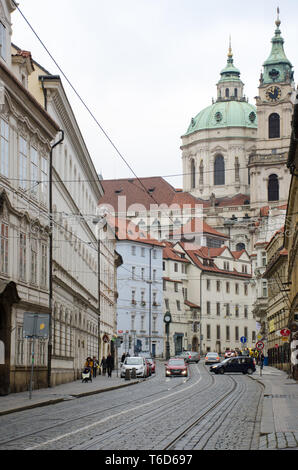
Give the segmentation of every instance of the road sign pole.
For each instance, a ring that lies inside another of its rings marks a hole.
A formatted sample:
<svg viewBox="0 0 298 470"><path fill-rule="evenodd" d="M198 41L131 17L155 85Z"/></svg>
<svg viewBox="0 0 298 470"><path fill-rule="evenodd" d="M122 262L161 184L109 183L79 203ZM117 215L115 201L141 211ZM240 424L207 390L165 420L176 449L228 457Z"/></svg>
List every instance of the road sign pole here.
<svg viewBox="0 0 298 470"><path fill-rule="evenodd" d="M30 380L29 391L29 398L31 401L32 397L32 386L33 382L34 366L34 351L35 339L33 336L32 341L33 341L32 346L32 355L31 372Z"/></svg>

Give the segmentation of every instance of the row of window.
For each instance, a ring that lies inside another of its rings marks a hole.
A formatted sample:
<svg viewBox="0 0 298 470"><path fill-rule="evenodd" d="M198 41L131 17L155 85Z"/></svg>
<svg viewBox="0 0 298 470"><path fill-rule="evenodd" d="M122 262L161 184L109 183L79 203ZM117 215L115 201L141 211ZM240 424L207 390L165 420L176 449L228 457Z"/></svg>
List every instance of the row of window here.
<svg viewBox="0 0 298 470"><path fill-rule="evenodd" d="M237 318L239 317L241 312L239 311L241 310L240 305L236 304L237 305L232 305L228 303L221 304L220 302L216 302L216 316L220 316L222 312L226 316L230 316L234 313ZM211 313L211 302L207 300L206 305L206 312L209 316ZM244 318L248 318L248 306L244 305L246 306L243 306L243 312ZM224 307L224 310L221 309Z"/></svg>
<svg viewBox="0 0 298 470"><path fill-rule="evenodd" d="M146 255L149 250L150 253L150 249L148 249L144 247L140 247L140 251L139 252L141 256L142 257L146 257ZM133 256L137 256L137 249L138 247L134 245L132 245L131 248L131 255ZM153 249L152 252L152 259L157 259L157 250Z"/></svg>
<svg viewBox="0 0 298 470"><path fill-rule="evenodd" d="M221 292L222 288L223 281L217 280L216 283L216 292ZM227 293L231 293L231 285L230 281L226 281L225 284L225 292ZM213 282L209 279L207 279L206 282L206 287L207 291L211 291L212 286L211 282ZM244 295L248 296L248 284L244 283L243 286L243 291ZM239 283L235 283L235 294L237 295L241 294L240 293Z"/></svg>
<svg viewBox="0 0 298 470"><path fill-rule="evenodd" d="M141 314L140 317L139 327L139 331L146 331L147 327L145 321L146 320L145 315ZM157 315L153 315L152 318L152 332L157 331L157 323L158 319ZM135 315L131 315L131 331L137 332L136 331L136 325L135 323L136 317Z"/></svg>
<svg viewBox="0 0 298 470"><path fill-rule="evenodd" d="M146 297L146 292L145 290L141 290L140 294L140 303L142 307L145 307L148 300ZM137 305L136 295L136 291L132 289L131 294L131 304L135 306L136 305ZM152 305L154 306L158 306L157 299L157 292L153 292L152 295Z"/></svg>
<svg viewBox="0 0 298 470"><path fill-rule="evenodd" d="M36 285L40 282L41 288L46 288L47 284L48 258L48 247L46 243L42 243L34 237L28 238L27 234L20 232L18 239L18 277L20 281L29 282L32 284ZM9 249L9 236L8 225L5 223L1 223L0 228L0 273L2 274L9 275L9 258L10 254Z"/></svg>
<svg viewBox="0 0 298 470"><path fill-rule="evenodd" d="M234 341L239 341L240 337L245 336L249 341L248 328L249 327L244 327L243 330L243 335L241 334L238 326L235 326L234 333ZM229 342L232 338L231 337L231 328L228 324L225 327L225 340ZM213 339L211 335L211 325L207 323L206 328L206 338L207 340L211 340ZM220 325L216 325L216 332L215 336L216 340L224 339L222 338L221 337L221 327ZM256 338L256 332L252 330L251 337L251 342L255 344Z"/></svg>
<svg viewBox="0 0 298 470"><path fill-rule="evenodd" d="M18 184L21 189L28 192L30 196L37 199L39 197L41 202L45 204L47 203L48 188L48 161L46 157L39 154L37 150L27 142L25 138L19 135L18 144ZM9 165L10 161L9 148L9 125L4 119L0 119L0 174L8 179L9 175Z"/></svg>
<svg viewBox="0 0 298 470"><path fill-rule="evenodd" d="M145 278L145 268L140 268L140 270L136 269L138 268L134 266L132 266L132 280L148 280L146 279ZM152 281L155 282L157 281L157 271L158 270L154 269L152 271Z"/></svg>
<svg viewBox="0 0 298 470"><path fill-rule="evenodd" d="M226 184L225 171L225 165L224 158L221 154L215 157L214 166L214 186L222 186ZM278 177L275 173L269 176L268 185L268 201L279 201L279 182ZM191 162L191 188L194 189L196 188L196 172L195 163L193 159ZM238 181L240 180L239 175L239 164L235 164L235 180ZM200 184L203 184L203 167L201 164L200 169Z"/></svg>

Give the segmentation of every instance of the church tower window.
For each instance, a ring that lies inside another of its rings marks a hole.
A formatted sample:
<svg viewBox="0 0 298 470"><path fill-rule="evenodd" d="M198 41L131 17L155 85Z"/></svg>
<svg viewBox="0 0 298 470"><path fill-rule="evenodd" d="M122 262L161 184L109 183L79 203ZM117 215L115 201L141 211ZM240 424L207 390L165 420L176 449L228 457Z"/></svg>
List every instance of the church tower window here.
<svg viewBox="0 0 298 470"><path fill-rule="evenodd" d="M279 114L275 113L272 113L269 117L269 139L274 138L280 138L280 118Z"/></svg>
<svg viewBox="0 0 298 470"><path fill-rule="evenodd" d="M273 174L269 176L268 187L268 201L279 201L279 185L278 176L275 174Z"/></svg>
<svg viewBox="0 0 298 470"><path fill-rule="evenodd" d="M227 87L225 91L225 95L228 99L229 97L229 90Z"/></svg>
<svg viewBox="0 0 298 470"><path fill-rule="evenodd" d="M195 162L193 158L191 161L191 188L194 189L195 189L196 185L196 171Z"/></svg>
<svg viewBox="0 0 298 470"><path fill-rule="evenodd" d="M238 182L240 181L240 169L239 158L237 157L235 157L235 181Z"/></svg>
<svg viewBox="0 0 298 470"><path fill-rule="evenodd" d="M203 185L204 183L204 169L203 160L201 160L200 165L200 182L199 180L200 185Z"/></svg>
<svg viewBox="0 0 298 470"><path fill-rule="evenodd" d="M214 167L214 185L224 185L225 183L225 164L223 156L219 155L215 158Z"/></svg>

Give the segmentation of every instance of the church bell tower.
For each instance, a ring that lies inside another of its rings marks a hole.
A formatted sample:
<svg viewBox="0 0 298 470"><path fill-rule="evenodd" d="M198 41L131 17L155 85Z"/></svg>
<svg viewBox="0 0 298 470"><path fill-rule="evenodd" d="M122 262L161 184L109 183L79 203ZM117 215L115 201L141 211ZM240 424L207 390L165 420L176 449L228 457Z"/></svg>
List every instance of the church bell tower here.
<svg viewBox="0 0 298 470"><path fill-rule="evenodd" d="M291 135L291 123L293 111L294 75L293 66L284 53L284 40L281 35L279 12L278 8L275 34L272 40L272 48L268 59L264 62L259 85L259 94L256 98L256 102L258 121L258 128L256 150L250 157L249 163L251 203L251 209L257 209L266 206L277 206L287 203L290 180L290 175L286 165Z"/></svg>

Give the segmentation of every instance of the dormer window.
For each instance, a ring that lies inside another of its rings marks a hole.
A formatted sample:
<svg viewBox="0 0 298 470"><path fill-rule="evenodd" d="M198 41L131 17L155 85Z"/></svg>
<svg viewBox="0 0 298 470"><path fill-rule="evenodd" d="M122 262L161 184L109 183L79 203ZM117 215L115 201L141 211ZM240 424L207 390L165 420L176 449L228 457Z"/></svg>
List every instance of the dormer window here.
<svg viewBox="0 0 298 470"><path fill-rule="evenodd" d="M3 59L6 60L7 56L6 47L6 29L4 25L0 22L0 54Z"/></svg>

